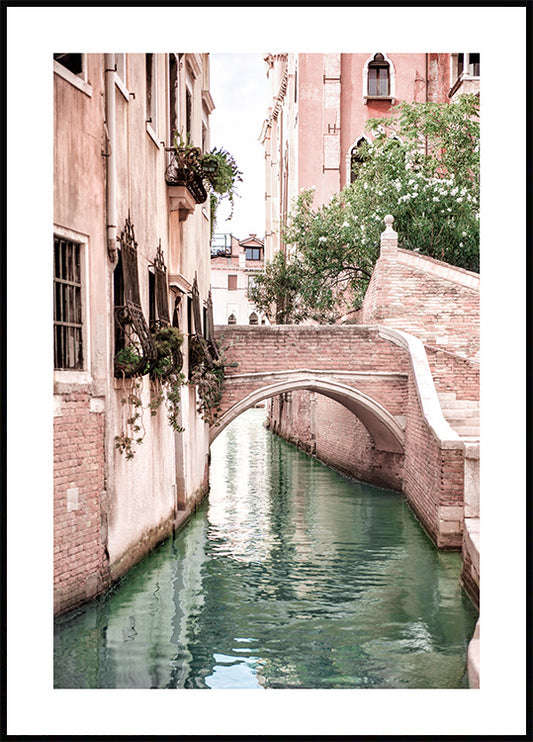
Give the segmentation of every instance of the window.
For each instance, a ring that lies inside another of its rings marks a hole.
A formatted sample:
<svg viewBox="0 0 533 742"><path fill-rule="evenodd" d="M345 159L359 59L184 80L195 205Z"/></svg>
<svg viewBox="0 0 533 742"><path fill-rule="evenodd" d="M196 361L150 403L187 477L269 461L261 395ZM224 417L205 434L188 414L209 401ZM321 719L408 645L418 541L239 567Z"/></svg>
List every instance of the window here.
<svg viewBox="0 0 533 742"><path fill-rule="evenodd" d="M480 74L480 53L461 53L451 53L451 88L449 94L451 99L455 93L469 92L473 92L472 88L469 90L463 87L463 81L479 78Z"/></svg>
<svg viewBox="0 0 533 742"><path fill-rule="evenodd" d="M227 323L230 324L236 324L237 322L235 314L234 315L233 313L229 315Z"/></svg>
<svg viewBox="0 0 533 742"><path fill-rule="evenodd" d="M237 290L237 282L238 276L236 275L228 275L228 290Z"/></svg>
<svg viewBox="0 0 533 742"><path fill-rule="evenodd" d="M246 260L261 260L261 248L259 247L248 247L244 250L246 250Z"/></svg>
<svg viewBox="0 0 533 742"><path fill-rule="evenodd" d="M150 124L153 134L155 134L157 127L157 110L156 87L156 54L146 54L146 120L148 124Z"/></svg>
<svg viewBox="0 0 533 742"><path fill-rule="evenodd" d="M225 256L230 257L232 254L232 237L230 233L217 233L219 234L214 234L211 240L211 257L220 257Z"/></svg>
<svg viewBox="0 0 533 742"><path fill-rule="evenodd" d="M83 75L83 55L80 53L71 54L63 53L54 53L53 56L54 60L56 61L75 75Z"/></svg>
<svg viewBox="0 0 533 742"><path fill-rule="evenodd" d="M385 59L383 54L377 53L368 65L368 97L390 97L390 83L389 64Z"/></svg>
<svg viewBox="0 0 533 742"><path fill-rule="evenodd" d="M249 275L248 278L248 290L252 289L256 284L256 280L254 275Z"/></svg>
<svg viewBox="0 0 533 742"><path fill-rule="evenodd" d="M259 323L257 314L254 312L252 312L249 317L249 324L252 325L258 325Z"/></svg>
<svg viewBox="0 0 533 742"><path fill-rule="evenodd" d="M66 370L82 370L84 366L83 345L82 292L81 273L81 245L77 243L54 235L54 368Z"/></svg>
<svg viewBox="0 0 533 742"><path fill-rule="evenodd" d="M92 96L92 87L88 81L87 64L87 54L77 54L53 53L54 66L54 74L62 78L81 91L90 97Z"/></svg>
<svg viewBox="0 0 533 742"><path fill-rule="evenodd" d="M187 85L186 92L186 142L193 142L192 135L192 93L189 87Z"/></svg>
<svg viewBox="0 0 533 742"><path fill-rule="evenodd" d="M170 54L169 57L169 138L170 136L169 146L173 146L174 140L174 135L178 130L178 63L175 54Z"/></svg>
<svg viewBox="0 0 533 742"><path fill-rule="evenodd" d="M135 239L134 226L128 217L119 239L120 247L113 277L115 333L115 377L132 376L138 373L145 373L147 362L155 357L155 346L151 336L141 307L138 274L137 243ZM135 357L135 363L130 357L126 358L132 351Z"/></svg>
<svg viewBox="0 0 533 742"><path fill-rule="evenodd" d="M456 79L464 75L476 77L479 77L480 73L480 53L458 53L453 55L452 56L452 74ZM455 75L454 73L453 66L455 66Z"/></svg>
<svg viewBox="0 0 533 742"><path fill-rule="evenodd" d="M117 76L120 80L125 86L126 80L126 53L116 53L115 58L116 72Z"/></svg>
<svg viewBox="0 0 533 742"><path fill-rule="evenodd" d="M160 243L159 245L154 262L149 269L149 327L152 332L170 324L167 281L167 274L162 251Z"/></svg>

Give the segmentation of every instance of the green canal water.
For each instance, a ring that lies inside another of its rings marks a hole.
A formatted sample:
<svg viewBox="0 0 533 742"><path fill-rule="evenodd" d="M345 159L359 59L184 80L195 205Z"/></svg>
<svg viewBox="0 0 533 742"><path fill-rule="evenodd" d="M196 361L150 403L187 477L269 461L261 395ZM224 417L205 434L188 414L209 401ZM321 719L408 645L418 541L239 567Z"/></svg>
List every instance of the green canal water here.
<svg viewBox="0 0 533 742"><path fill-rule="evenodd" d="M54 684L56 688L192 688L233 689L256 688L346 689L359 688L467 688L466 651L478 614L460 587L461 555L439 551L429 541L400 494L348 480L271 434L263 426L264 410L249 410L222 432L212 446L209 498L185 527L136 566L106 597L54 621Z"/></svg>

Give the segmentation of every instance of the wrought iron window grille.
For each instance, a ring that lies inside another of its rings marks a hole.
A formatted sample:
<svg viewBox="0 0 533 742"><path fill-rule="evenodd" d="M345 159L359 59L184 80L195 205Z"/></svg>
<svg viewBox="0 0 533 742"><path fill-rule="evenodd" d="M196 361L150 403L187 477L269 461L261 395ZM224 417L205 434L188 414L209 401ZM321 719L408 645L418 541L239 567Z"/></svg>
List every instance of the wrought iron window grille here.
<svg viewBox="0 0 533 742"><path fill-rule="evenodd" d="M154 325L156 330L170 325L168 298L167 272L161 245L161 239L159 243L154 260L151 267L154 274L154 298L155 308Z"/></svg>
<svg viewBox="0 0 533 742"><path fill-rule="evenodd" d="M145 374L150 361L155 361L157 355L155 345L144 316L140 300L137 255L137 243L135 239L134 228L129 213L119 239L120 249L119 260L115 270L120 272L115 281L115 377L130 377Z"/></svg>

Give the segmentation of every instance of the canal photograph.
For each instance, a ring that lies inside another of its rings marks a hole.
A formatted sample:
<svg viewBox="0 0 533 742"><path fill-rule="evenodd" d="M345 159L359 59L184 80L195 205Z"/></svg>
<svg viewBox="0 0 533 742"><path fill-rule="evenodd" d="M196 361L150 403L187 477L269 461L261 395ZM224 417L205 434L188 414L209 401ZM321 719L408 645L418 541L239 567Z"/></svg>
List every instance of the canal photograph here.
<svg viewBox="0 0 533 742"><path fill-rule="evenodd" d="M236 8L188 6L20 8L3 2L9 75L9 231L10 283L9 441L6 551L8 624L5 634L8 723L0 738L43 736L258 736L486 735L522 732L525 685L523 558L525 520L520 431L525 430L521 358L523 281L521 109L525 60L525 8L449 8L295 7ZM491 148L512 130L519 155L492 156ZM33 286L21 302L20 256ZM28 173L41 175L37 193L28 188ZM502 88L514 108L504 121ZM500 59L514 60L508 77Z"/></svg>

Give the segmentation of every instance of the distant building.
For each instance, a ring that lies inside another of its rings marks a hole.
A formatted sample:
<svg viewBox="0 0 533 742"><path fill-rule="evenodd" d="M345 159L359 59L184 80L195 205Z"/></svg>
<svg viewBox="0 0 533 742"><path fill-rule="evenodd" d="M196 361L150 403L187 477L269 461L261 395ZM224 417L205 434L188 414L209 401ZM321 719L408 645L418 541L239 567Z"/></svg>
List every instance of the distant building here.
<svg viewBox="0 0 533 742"><path fill-rule="evenodd" d="M214 320L215 324L269 324L268 319L248 300L248 291L254 280L255 275L264 270L264 242L254 234L240 241L230 233L214 234L211 243L211 288Z"/></svg>

